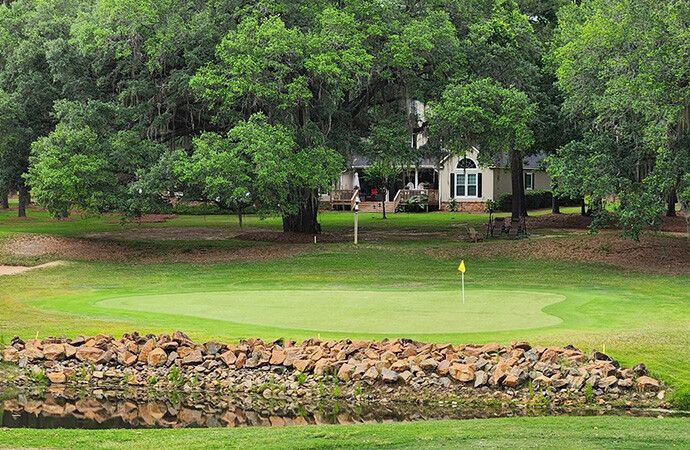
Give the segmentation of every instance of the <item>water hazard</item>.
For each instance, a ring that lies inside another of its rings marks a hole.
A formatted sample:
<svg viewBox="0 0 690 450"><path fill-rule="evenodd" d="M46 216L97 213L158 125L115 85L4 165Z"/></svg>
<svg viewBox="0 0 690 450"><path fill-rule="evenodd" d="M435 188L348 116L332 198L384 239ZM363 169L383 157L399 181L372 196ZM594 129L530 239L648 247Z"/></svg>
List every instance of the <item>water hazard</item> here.
<svg viewBox="0 0 690 450"><path fill-rule="evenodd" d="M68 389L60 389L43 392L21 392L5 393L5 398L0 404L0 427L17 428L73 428L96 429L127 428L189 428L232 427L372 423L527 416L560 415L590 416L595 415L608 415L665 416L673 413L655 410L577 409L477 407L444 402L423 405L410 403L358 403L339 400L287 401L267 399L257 395L206 397L193 394L168 393L164 395L153 392L101 391L80 392Z"/></svg>

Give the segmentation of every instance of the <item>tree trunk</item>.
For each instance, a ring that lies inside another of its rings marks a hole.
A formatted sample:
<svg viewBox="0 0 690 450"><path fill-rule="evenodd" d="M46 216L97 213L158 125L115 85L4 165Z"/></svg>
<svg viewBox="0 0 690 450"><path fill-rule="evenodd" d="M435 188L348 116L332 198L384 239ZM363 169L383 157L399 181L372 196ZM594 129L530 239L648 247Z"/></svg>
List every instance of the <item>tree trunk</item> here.
<svg viewBox="0 0 690 450"><path fill-rule="evenodd" d="M583 197L581 200L581 214L582 216L586 216L586 206L584 196Z"/></svg>
<svg viewBox="0 0 690 450"><path fill-rule="evenodd" d="M9 189L5 189L7 190L3 190L0 194L1 208L4 209L9 209Z"/></svg>
<svg viewBox="0 0 690 450"><path fill-rule="evenodd" d="M30 203L30 198L28 190L24 184L25 183L21 183L18 187L18 198L19 196L18 205L18 217L26 217L26 206Z"/></svg>
<svg viewBox="0 0 690 450"><path fill-rule="evenodd" d="M243 221L242 212L240 211L238 211L238 215L239 229L242 230L243 226Z"/></svg>
<svg viewBox="0 0 690 450"><path fill-rule="evenodd" d="M552 197L552 214L559 214L561 213L560 208L560 203L559 199L557 195L553 194Z"/></svg>
<svg viewBox="0 0 690 450"><path fill-rule="evenodd" d="M519 221L525 209L524 200L524 183L522 180L522 162L521 153L516 151L511 148L509 153L511 176L512 198L511 221Z"/></svg>
<svg viewBox="0 0 690 450"><path fill-rule="evenodd" d="M320 233L320 226L317 221L318 207L318 193L315 191L309 191L300 205L298 213L294 215L283 216L283 232L292 232L308 234L316 234Z"/></svg>
<svg viewBox="0 0 690 450"><path fill-rule="evenodd" d="M676 201L677 201L675 188L670 193L668 199L668 206L666 214L667 217L675 217L676 215Z"/></svg>

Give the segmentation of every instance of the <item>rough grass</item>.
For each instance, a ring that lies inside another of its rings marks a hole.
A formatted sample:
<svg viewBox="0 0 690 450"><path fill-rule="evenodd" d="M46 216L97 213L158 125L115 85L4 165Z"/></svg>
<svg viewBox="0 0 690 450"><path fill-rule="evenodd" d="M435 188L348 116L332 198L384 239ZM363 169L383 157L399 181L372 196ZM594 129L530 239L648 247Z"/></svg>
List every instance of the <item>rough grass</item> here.
<svg viewBox="0 0 690 450"><path fill-rule="evenodd" d="M577 449L594 448L628 449L643 448L688 448L690 444L689 420L679 418L569 417L541 417L537 418L515 418L385 424L310 426L287 428L143 430L53 430L0 429L0 448L37 448L118 449L133 448L144 449L179 448L219 449L232 448L290 449L381 448L415 449L420 448L440 449L455 448L540 448Z"/></svg>

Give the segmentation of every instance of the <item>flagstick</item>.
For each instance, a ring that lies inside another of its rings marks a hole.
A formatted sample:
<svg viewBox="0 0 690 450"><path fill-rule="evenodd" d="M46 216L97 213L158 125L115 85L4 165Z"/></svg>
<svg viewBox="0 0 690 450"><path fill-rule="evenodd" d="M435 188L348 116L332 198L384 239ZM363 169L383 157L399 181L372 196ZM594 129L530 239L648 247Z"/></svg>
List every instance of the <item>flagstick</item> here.
<svg viewBox="0 0 690 450"><path fill-rule="evenodd" d="M464 272L461 273L462 285L462 300L463 306L465 303L465 295L464 278Z"/></svg>

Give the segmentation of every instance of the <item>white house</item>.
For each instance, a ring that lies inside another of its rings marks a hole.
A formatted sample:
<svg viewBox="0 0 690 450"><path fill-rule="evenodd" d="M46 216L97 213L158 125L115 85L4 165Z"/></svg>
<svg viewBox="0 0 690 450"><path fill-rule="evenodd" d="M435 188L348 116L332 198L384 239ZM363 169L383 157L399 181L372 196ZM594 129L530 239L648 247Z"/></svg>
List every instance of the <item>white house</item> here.
<svg viewBox="0 0 690 450"><path fill-rule="evenodd" d="M438 162L423 160L414 166L403 168L403 173L393 192L388 193L387 202L391 202L386 207L387 211L394 211L399 204L414 196L423 195L428 210L448 210L450 204L454 203L457 211L470 212L483 212L486 199L497 200L500 194L512 192L511 175L506 158L498 159L490 166L480 166L478 160L478 150L473 148L463 156L449 156ZM369 163L365 157L354 156L349 163L349 168L341 173L328 199L333 209L351 209L356 194L361 198L360 210L365 211L379 211L382 207L382 195L367 183L365 173ZM532 156L524 159L523 169L525 190L551 190L551 179L540 164L544 156Z"/></svg>

